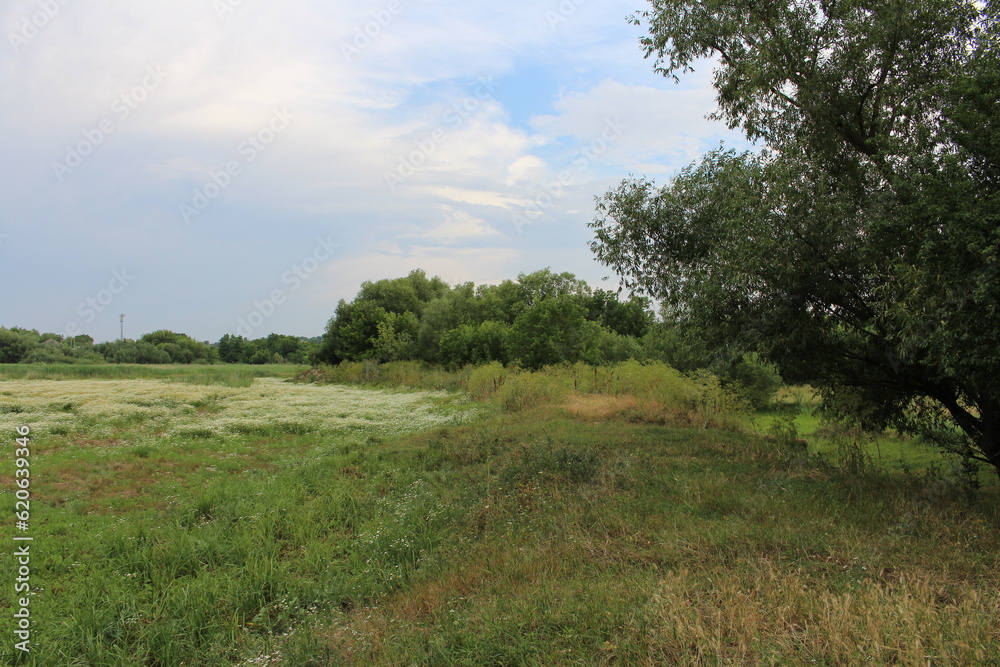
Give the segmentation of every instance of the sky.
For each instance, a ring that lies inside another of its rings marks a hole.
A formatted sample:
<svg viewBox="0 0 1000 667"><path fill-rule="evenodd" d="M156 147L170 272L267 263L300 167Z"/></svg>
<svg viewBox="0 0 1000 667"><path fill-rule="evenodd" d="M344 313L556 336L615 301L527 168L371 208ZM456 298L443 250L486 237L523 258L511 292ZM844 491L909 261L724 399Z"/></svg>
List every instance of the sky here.
<svg viewBox="0 0 1000 667"><path fill-rule="evenodd" d="M638 42L645 30L627 20L645 7L640 0L506 0L502 4L453 0L284 0L180 0L124 3L119 0L6 0L0 14L0 324L108 340L119 338L122 312L126 338L165 328L213 342L228 332L258 339L271 333L320 336L339 299L352 300L363 282L403 276L418 268L449 283L495 283L543 268L574 273L596 287L615 289L619 281L590 251L595 199L627 177L647 176L659 183L719 144L747 148L742 136L705 116L715 108L710 62L676 82L655 73Z"/></svg>

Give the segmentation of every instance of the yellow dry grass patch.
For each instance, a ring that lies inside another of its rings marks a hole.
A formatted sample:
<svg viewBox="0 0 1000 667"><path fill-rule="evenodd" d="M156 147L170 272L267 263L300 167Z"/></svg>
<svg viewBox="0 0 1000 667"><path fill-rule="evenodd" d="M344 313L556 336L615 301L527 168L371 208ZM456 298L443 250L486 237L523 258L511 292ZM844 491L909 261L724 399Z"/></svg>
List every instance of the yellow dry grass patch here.
<svg viewBox="0 0 1000 667"><path fill-rule="evenodd" d="M963 582L945 581L926 573L904 575L894 582L860 580L847 591L823 590L798 575L759 562L751 576L718 570L707 586L703 576L696 577L686 570L666 573L642 614L649 620L647 640L654 655L669 663L750 664L769 654L775 659L812 656L840 664L979 664L1000 635L1000 620L983 611L1000 605L1000 591L985 593Z"/></svg>
<svg viewBox="0 0 1000 667"><path fill-rule="evenodd" d="M586 420L603 421L617 417L628 411L638 410L640 403L634 396L628 395L591 394L571 393L561 407L567 411L576 418Z"/></svg>
<svg viewBox="0 0 1000 667"><path fill-rule="evenodd" d="M703 426L714 423L711 418L700 414L694 409L685 409L679 406L666 405L656 400L641 400L630 394L585 394L572 392L560 407L577 419L588 421L604 421L616 419L622 419L633 422L683 427L690 426Z"/></svg>

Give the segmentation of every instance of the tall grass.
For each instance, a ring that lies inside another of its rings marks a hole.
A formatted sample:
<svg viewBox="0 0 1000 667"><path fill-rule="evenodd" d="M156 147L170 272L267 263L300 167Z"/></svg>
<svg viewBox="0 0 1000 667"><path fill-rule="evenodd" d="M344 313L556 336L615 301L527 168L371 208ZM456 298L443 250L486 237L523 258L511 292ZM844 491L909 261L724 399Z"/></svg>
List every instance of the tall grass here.
<svg viewBox="0 0 1000 667"><path fill-rule="evenodd" d="M370 362L344 362L337 366L315 368L300 375L298 379L305 381L444 389L466 391L477 401L493 403L504 411L515 412L545 405L562 405L580 415L596 411L603 419L615 414L624 418L652 423L709 427L738 428L744 423L748 407L734 394L724 389L716 376L702 372L687 376L661 362L643 364L631 361L607 367L591 366L581 362L571 366L555 366L536 371L528 371L495 362L451 372L410 362L377 363ZM587 400L592 396L619 397L621 401Z"/></svg>

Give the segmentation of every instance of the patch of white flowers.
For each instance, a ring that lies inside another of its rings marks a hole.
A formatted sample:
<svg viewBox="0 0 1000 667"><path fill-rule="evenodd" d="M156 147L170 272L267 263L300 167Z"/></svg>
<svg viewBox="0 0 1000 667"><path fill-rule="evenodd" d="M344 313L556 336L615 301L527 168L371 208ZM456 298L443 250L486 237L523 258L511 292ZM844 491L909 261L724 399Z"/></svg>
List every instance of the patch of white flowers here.
<svg viewBox="0 0 1000 667"><path fill-rule="evenodd" d="M420 430L462 420L470 410L442 410L438 405L447 392L395 392L334 385L296 384L273 378L258 378L251 387L241 388L196 385L148 379L122 380L13 380L0 382L0 429L12 430L16 426L30 423L34 432L55 435L70 433L83 427L88 439L129 438L128 444L153 444L164 436L191 439L231 435L327 433L359 433L384 436Z"/></svg>

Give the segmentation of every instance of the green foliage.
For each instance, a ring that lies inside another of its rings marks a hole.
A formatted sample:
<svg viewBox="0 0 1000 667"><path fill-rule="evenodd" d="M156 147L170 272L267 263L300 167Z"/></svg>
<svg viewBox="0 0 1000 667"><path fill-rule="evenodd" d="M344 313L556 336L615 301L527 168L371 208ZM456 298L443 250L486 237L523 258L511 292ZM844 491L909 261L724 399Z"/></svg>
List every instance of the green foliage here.
<svg viewBox="0 0 1000 667"><path fill-rule="evenodd" d="M548 365L577 360L588 337L595 335L596 331L593 327L585 327L586 308L570 298L562 297L541 301L525 311L515 320L510 337L511 356L528 368L536 369Z"/></svg>
<svg viewBox="0 0 1000 667"><path fill-rule="evenodd" d="M324 363L335 364L345 360L357 360L377 358L398 353L408 357L412 354L412 341L416 338L419 319L428 303L445 295L448 290L447 284L437 278L428 279L423 271L415 270L404 278L363 283L355 300L351 304L341 299L333 317L329 320L317 360ZM378 340L382 346L376 350ZM379 324L384 324L380 333Z"/></svg>
<svg viewBox="0 0 1000 667"><path fill-rule="evenodd" d="M43 344L22 358L21 362L26 364L39 363L97 364L105 363L105 359L93 349L84 347L70 347L66 345L56 345L52 346Z"/></svg>
<svg viewBox="0 0 1000 667"><path fill-rule="evenodd" d="M456 286L450 291L426 304L419 322L417 337L417 356L426 361L439 363L446 360L453 365L457 363L456 359L440 350L441 340L449 332L464 326L470 326L479 321L479 302L475 295L472 282Z"/></svg>
<svg viewBox="0 0 1000 667"><path fill-rule="evenodd" d="M377 335L372 341L372 357L381 362L395 361L410 358L413 352L414 338L418 325L417 317L413 312L407 311L401 314L390 312L377 324Z"/></svg>
<svg viewBox="0 0 1000 667"><path fill-rule="evenodd" d="M21 329L16 327L10 329L0 328L0 363L18 363L40 344L40 338L37 332Z"/></svg>
<svg viewBox="0 0 1000 667"><path fill-rule="evenodd" d="M661 323L651 326L641 340L644 358L663 362L683 372L689 372L710 366L713 360L704 341L693 333L678 326Z"/></svg>
<svg viewBox="0 0 1000 667"><path fill-rule="evenodd" d="M626 181L599 202L593 247L599 259L624 276L627 284L660 299L675 318L704 333L714 349L754 350L777 363L786 378L822 385L827 406L870 427L890 426L930 436L952 451L991 464L1000 474L1000 293L1000 103L1000 40L995 7L969 0L921 0L911 3L875 0L862 6L853 3L654 0L653 9L640 15L648 24L647 52L666 75L687 71L703 56L719 57L715 78L720 117L764 145L759 153L715 150L660 189L647 179Z"/></svg>
<svg viewBox="0 0 1000 667"><path fill-rule="evenodd" d="M614 292L599 289L583 299L583 304L587 309L587 320L595 321L617 335L635 338L642 338L653 326L654 318L647 299L635 296L624 302L619 300Z"/></svg>
<svg viewBox="0 0 1000 667"><path fill-rule="evenodd" d="M584 342L578 358L582 361L592 365L611 365L631 359L645 359L646 355L640 340L633 336L625 335L615 332L593 322L587 322L583 332Z"/></svg>
<svg viewBox="0 0 1000 667"><path fill-rule="evenodd" d="M102 343L95 345L95 349L110 363L127 364L166 364L171 362L170 356L168 352L148 342L136 341L115 341L107 343Z"/></svg>
<svg viewBox="0 0 1000 667"><path fill-rule="evenodd" d="M211 363L218 360L218 353L217 349L207 344L195 340L186 334L173 332L168 330L159 330L143 335L137 343L152 345L168 355L168 362L150 362L154 363ZM141 361L133 363L151 363Z"/></svg>
<svg viewBox="0 0 1000 667"><path fill-rule="evenodd" d="M248 363L252 364L281 363L290 363L301 364L310 363L312 355L318 350L318 345L304 338L273 333L265 338L249 340L241 336L226 334L220 339L217 345L219 360L228 363Z"/></svg>
<svg viewBox="0 0 1000 667"><path fill-rule="evenodd" d="M414 272L405 278L364 283L353 302L341 300L328 324L316 361L329 364L370 359L382 362L415 358L453 368L495 361L517 363L533 368L583 359L593 363L611 363L645 356L637 338L647 333L654 319L646 299L635 297L620 302L612 292L595 290L569 272L557 274L546 268L494 285L475 286L469 282L450 288L438 278L428 280L423 272Z"/></svg>
<svg viewBox="0 0 1000 667"><path fill-rule="evenodd" d="M227 333L218 341L218 353L221 361L227 363L243 363L245 358L247 339L242 336L229 334Z"/></svg>
<svg viewBox="0 0 1000 667"><path fill-rule="evenodd" d="M473 364L483 364L495 361L508 362L510 358L509 352L510 344L511 326L504 323L490 320L477 325L465 324L445 332L439 342L440 358L448 360L448 366L453 368Z"/></svg>
<svg viewBox="0 0 1000 667"><path fill-rule="evenodd" d="M783 381L775 365L764 360L757 353L746 353L740 356L719 373L725 385L731 388L735 394L755 409L763 409L770 405L779 389L783 386Z"/></svg>

